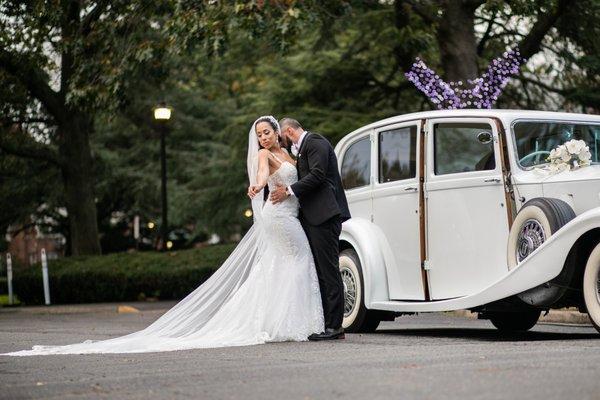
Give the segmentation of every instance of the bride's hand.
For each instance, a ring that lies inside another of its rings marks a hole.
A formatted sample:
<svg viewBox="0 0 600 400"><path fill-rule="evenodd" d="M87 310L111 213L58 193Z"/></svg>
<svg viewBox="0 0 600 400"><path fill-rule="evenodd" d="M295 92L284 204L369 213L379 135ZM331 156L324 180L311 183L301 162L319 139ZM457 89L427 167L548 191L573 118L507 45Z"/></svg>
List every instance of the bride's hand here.
<svg viewBox="0 0 600 400"><path fill-rule="evenodd" d="M248 188L248 192L247 194L250 199L252 199L264 188L258 185L253 185L255 186L249 186Z"/></svg>

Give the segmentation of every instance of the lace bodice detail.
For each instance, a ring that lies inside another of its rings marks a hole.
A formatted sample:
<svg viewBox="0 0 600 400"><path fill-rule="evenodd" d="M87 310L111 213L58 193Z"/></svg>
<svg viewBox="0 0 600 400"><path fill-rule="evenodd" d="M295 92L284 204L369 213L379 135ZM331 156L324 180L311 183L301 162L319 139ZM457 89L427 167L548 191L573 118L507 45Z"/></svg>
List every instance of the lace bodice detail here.
<svg viewBox="0 0 600 400"><path fill-rule="evenodd" d="M294 183L298 180L296 167L288 161L284 161L279 168L272 174L268 178L267 182L270 192L280 185L286 187ZM298 198L291 196L284 201L278 204L274 204L269 201L266 202L263 211L263 216L271 215L269 216L281 215L297 217L299 208Z"/></svg>
<svg viewBox="0 0 600 400"><path fill-rule="evenodd" d="M278 185L288 186L294 183L298 180L296 167L288 161L284 161L280 166L274 173L270 175L267 181L270 190L271 189Z"/></svg>
<svg viewBox="0 0 600 400"><path fill-rule="evenodd" d="M299 204L298 199L294 196L290 196L280 203L274 205L269 199L265 203L262 211L263 225L267 241L273 249L281 253L295 256L299 254L300 250L298 243L297 232L302 230L298 219L299 209ZM267 183L270 191L274 190L277 186L288 186L294 183L298 180L296 166L284 160L279 169L269 176Z"/></svg>

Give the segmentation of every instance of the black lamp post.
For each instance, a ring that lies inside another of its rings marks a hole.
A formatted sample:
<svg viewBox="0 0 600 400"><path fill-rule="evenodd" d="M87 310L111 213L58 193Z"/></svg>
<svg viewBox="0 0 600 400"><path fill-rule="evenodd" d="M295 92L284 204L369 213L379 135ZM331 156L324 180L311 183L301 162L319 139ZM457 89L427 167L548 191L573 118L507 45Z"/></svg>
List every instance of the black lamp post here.
<svg viewBox="0 0 600 400"><path fill-rule="evenodd" d="M171 117L171 109L162 101L154 110L154 118L158 125L160 133L160 138L161 142L160 145L161 173L161 192L162 214L162 224L161 228L162 246L161 250L165 250L167 247L168 236L167 201L167 186L166 163L166 152L165 139L167 131L167 123Z"/></svg>

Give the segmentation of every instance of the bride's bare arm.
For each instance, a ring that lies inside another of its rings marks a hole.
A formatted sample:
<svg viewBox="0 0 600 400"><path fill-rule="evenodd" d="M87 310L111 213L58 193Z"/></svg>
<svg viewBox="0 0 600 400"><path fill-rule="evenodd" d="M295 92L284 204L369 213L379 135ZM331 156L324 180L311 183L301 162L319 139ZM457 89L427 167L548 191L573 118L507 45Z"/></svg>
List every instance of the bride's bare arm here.
<svg viewBox="0 0 600 400"><path fill-rule="evenodd" d="M256 185L250 186L248 189L248 196L252 199L266 186L269 175L269 151L265 149L260 149L258 156L258 164L257 181Z"/></svg>
<svg viewBox="0 0 600 400"><path fill-rule="evenodd" d="M269 151L265 149L261 149L258 154L258 161L257 184L249 186L247 196L252 199L266 186L269 175Z"/></svg>
<svg viewBox="0 0 600 400"><path fill-rule="evenodd" d="M261 149L259 152L259 158L257 178L257 186L260 188L257 190L262 190L266 186L269 175L269 151L265 149Z"/></svg>

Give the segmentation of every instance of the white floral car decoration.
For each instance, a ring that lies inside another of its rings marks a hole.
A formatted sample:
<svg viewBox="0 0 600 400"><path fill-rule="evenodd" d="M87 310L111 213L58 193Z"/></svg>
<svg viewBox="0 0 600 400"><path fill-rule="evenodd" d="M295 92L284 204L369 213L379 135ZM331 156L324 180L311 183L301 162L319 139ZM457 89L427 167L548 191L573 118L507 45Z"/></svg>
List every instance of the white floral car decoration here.
<svg viewBox="0 0 600 400"><path fill-rule="evenodd" d="M550 170L555 172L573 169L590 165L591 155L590 150L585 141L573 139L559 146L551 151L548 160L550 163Z"/></svg>

